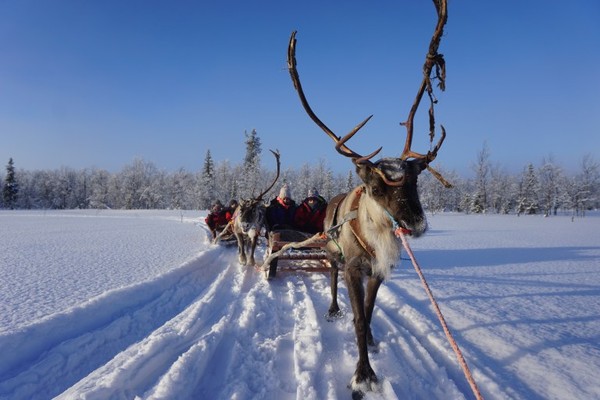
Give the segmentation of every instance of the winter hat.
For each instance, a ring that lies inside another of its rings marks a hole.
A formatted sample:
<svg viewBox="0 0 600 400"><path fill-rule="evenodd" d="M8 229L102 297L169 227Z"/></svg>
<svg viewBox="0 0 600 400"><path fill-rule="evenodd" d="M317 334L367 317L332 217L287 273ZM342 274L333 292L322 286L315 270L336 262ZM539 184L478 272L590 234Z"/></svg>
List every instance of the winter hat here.
<svg viewBox="0 0 600 400"><path fill-rule="evenodd" d="M284 184L281 188L278 197L282 199L288 197L286 198L291 198L291 195L290 190L287 184Z"/></svg>
<svg viewBox="0 0 600 400"><path fill-rule="evenodd" d="M318 191L314 188L310 189L309 189L308 193L307 198L317 198L319 195Z"/></svg>

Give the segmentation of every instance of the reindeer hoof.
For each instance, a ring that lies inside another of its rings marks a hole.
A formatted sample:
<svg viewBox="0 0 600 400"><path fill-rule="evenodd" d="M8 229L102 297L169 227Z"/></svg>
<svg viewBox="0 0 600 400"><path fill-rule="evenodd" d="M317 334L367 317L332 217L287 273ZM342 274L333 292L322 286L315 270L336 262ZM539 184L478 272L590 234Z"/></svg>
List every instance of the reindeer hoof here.
<svg viewBox="0 0 600 400"><path fill-rule="evenodd" d="M344 313L340 310L339 309L335 310L330 309L325 315L327 321L331 322L342 318L344 315Z"/></svg>
<svg viewBox="0 0 600 400"><path fill-rule="evenodd" d="M362 399L367 392L376 392L381 390L378 384L378 380L373 370L370 368L366 371L361 371L363 372L356 371L348 387L352 390L352 399Z"/></svg>
<svg viewBox="0 0 600 400"><path fill-rule="evenodd" d="M240 256L238 260L241 265L246 265L246 258L241 256Z"/></svg>

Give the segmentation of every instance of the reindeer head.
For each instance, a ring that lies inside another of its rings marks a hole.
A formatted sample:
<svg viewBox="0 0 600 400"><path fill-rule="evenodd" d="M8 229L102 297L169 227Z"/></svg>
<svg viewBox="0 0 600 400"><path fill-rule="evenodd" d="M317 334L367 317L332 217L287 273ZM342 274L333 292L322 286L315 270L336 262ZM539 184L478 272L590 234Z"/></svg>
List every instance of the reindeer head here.
<svg viewBox="0 0 600 400"><path fill-rule="evenodd" d="M381 151L381 147L367 156L363 156L350 149L345 143L371 119L372 115L366 118L344 137L339 137L318 118L311 108L304 94L296 67L295 49L296 45L296 31L292 33L288 48L288 68L295 88L299 95L302 105L309 116L335 143L336 151L346 157L350 158L356 166L357 173L364 183L367 197L374 207L381 207L380 214L390 217L393 223L411 231L413 235L418 236L425 232L427 224L417 191L417 177L424 169L428 169L447 186L449 185L429 164L435 159L446 135L444 128L441 129L441 138L432 150L423 155L411 150L413 132L413 120L423 95L427 90L431 103L429 112L430 126L430 136L433 140L435 128L435 121L433 109L436 100L433 98L430 77L432 69L436 66L436 76L440 81L440 88L444 88L445 69L443 57L436 52L446 19L445 10L438 9L438 25L430 46L424 69L424 78L406 122L401 124L407 127L406 139L402 155L397 158L384 158L375 162L369 161Z"/></svg>
<svg viewBox="0 0 600 400"><path fill-rule="evenodd" d="M381 208L381 215L391 218L403 228L409 230L413 236L419 236L425 232L427 225L423 209L419 197L417 187L417 177L426 166L424 160L402 160L398 158L384 158L374 163L357 164L356 169L358 175L364 183L365 193L372 208ZM393 186L389 182L394 182Z"/></svg>
<svg viewBox="0 0 600 400"><path fill-rule="evenodd" d="M265 207L261 199L250 199L248 200L241 200L237 210L236 211L242 233L247 234L254 228L260 227L264 218Z"/></svg>
<svg viewBox="0 0 600 400"><path fill-rule="evenodd" d="M243 233L247 234L253 229L260 230L264 222L265 208L263 197L275 184L280 174L280 153L277 151L270 150L273 155L275 156L277 165L277 172L275 178L270 186L256 197L249 199L242 199L239 204L235 212L236 216L236 222Z"/></svg>

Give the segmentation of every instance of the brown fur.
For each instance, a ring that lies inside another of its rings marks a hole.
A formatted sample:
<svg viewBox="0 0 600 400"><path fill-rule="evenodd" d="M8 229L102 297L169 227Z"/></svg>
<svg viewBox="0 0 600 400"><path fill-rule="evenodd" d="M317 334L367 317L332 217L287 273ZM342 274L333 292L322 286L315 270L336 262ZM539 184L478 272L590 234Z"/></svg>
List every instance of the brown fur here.
<svg viewBox="0 0 600 400"><path fill-rule="evenodd" d="M427 227L425 216L417 192L417 177L426 164L418 160L405 161L398 159L384 159L374 165L382 167L386 164L392 164L402 175L402 185L393 187L387 185L378 173L374 173L371 165L357 165L357 171L364 184L355 188L338 204L332 201L327 210L325 221L325 231L340 223L355 210L359 233L353 230L350 221L345 222L332 234L334 238L327 245L331 267L331 287L332 299L329 311L330 318L340 313L337 297L338 271L339 264L344 264L344 276L353 310L355 331L359 353L359 359L351 384L355 391L371 390L377 384L377 378L370 364L368 356L368 345L375 345L370 325L378 289L384 279L388 277L400 254L400 243L394 233L394 221L400 226L411 231L415 237L424 233ZM366 293L363 282L366 278Z"/></svg>

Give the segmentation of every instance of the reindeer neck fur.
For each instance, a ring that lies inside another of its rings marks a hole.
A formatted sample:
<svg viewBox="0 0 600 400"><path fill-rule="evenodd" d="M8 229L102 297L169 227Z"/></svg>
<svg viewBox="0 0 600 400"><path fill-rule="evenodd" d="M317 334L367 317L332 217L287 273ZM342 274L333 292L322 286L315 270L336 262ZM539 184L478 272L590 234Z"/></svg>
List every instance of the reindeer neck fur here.
<svg viewBox="0 0 600 400"><path fill-rule="evenodd" d="M357 215L358 221L362 235L367 244L374 250L375 256L371 261L371 266L373 275L386 279L390 276L391 270L396 263L400 254L400 243L394 234L391 220L384 208L367 194L363 192L358 206Z"/></svg>

